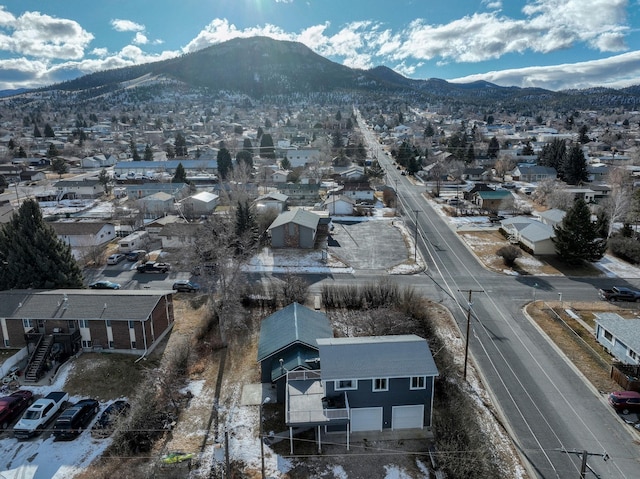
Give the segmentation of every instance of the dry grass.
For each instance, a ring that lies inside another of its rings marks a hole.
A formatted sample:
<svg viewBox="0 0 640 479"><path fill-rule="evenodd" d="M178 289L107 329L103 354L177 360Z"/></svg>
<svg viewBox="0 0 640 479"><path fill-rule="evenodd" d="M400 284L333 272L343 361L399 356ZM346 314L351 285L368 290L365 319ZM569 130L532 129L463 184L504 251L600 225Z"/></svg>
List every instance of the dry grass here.
<svg viewBox="0 0 640 479"><path fill-rule="evenodd" d="M516 260L516 265L512 268L505 266L503 260L496 253L501 247L511 245L502 234L495 230L489 231L472 231L460 232L459 235L472 250L481 262L489 269L500 273L513 272L522 275L584 276L595 277L604 275L601 271L587 263L575 266L562 263L556 255L534 256L522 250L522 256Z"/></svg>
<svg viewBox="0 0 640 479"><path fill-rule="evenodd" d="M529 305L527 309L528 313L538 325L580 371L592 384L596 389L602 392L609 392L620 389L619 385L610 378L610 369L611 357L596 341L594 335L562 310L559 302L551 303L536 302ZM572 303L572 308L580 317L590 317L592 323L593 311L612 311L615 307L607 303ZM562 320L569 326L563 326ZM559 320L556 314L561 317L562 321ZM567 306L566 302L563 306Z"/></svg>

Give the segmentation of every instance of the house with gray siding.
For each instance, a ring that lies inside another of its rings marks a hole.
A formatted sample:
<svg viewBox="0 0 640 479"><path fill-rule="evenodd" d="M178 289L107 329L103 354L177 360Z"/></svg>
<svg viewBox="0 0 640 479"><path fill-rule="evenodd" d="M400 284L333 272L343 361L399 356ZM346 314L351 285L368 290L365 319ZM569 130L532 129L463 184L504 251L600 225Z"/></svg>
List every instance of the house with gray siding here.
<svg viewBox="0 0 640 479"><path fill-rule="evenodd" d="M287 372L291 371L308 370L318 370L320 365L317 338L325 338L333 336L331 325L326 315L308 308L297 303L293 303L262 320L260 328L260 336L258 348L258 360L261 371L261 382L272 385L277 391L276 397L278 402L284 402Z"/></svg>
<svg viewBox="0 0 640 479"><path fill-rule="evenodd" d="M627 319L622 317L616 313L604 312L606 313L595 313L595 327L596 340L611 354L618 360L624 364L631 365L636 365L640 364L640 319L636 318L632 319Z"/></svg>
<svg viewBox="0 0 640 479"><path fill-rule="evenodd" d="M268 230L271 236L271 246L275 248L301 248L310 249L314 247L317 233L320 216L308 211L301 209L294 209L280 214L269 227Z"/></svg>

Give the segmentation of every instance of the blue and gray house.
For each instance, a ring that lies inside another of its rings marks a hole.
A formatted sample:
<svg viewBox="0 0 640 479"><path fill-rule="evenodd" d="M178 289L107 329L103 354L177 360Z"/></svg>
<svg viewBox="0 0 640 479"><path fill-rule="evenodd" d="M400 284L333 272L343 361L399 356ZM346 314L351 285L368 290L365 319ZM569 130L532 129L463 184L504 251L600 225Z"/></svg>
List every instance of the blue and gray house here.
<svg viewBox="0 0 640 479"><path fill-rule="evenodd" d="M276 389L277 402L284 402L287 373L291 371L310 370L319 370L319 353L317 338L325 338L334 336L328 318L323 313L312 310L297 303L293 303L262 320L258 350L258 362L260 363L262 383L271 383Z"/></svg>

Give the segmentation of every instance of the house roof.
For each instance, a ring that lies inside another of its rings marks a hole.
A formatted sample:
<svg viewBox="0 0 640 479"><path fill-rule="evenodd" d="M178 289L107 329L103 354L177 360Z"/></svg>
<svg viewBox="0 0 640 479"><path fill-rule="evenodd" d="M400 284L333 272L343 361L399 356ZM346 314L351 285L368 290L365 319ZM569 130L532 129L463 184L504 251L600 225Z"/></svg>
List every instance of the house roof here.
<svg viewBox="0 0 640 479"><path fill-rule="evenodd" d="M106 225L112 223L100 222L81 222L75 221L73 222L53 222L49 223L53 228L57 235L73 236L74 235L90 235L99 233Z"/></svg>
<svg viewBox="0 0 640 479"><path fill-rule="evenodd" d="M594 313L596 317L596 324L600 324L601 327L608 331L635 352L640 354L640 319L636 318L632 319L626 319L615 313Z"/></svg>
<svg viewBox="0 0 640 479"><path fill-rule="evenodd" d="M218 200L219 196L215 194L205 191L203 191L191 196L191 199L207 203L213 202Z"/></svg>
<svg viewBox="0 0 640 479"><path fill-rule="evenodd" d="M299 208L293 210L287 211L279 215L268 228L270 230L291 222L292 222L311 229L316 230L320 219L318 215Z"/></svg>
<svg viewBox="0 0 640 479"><path fill-rule="evenodd" d="M426 340L416 335L393 335L387 336L352 337L344 338L321 338L317 340L320 350L322 380L359 379L386 377L435 376L439 374Z"/></svg>
<svg viewBox="0 0 640 479"><path fill-rule="evenodd" d="M257 202L269 200L272 200L281 202L285 202L290 198L286 195L278 192L272 192L259 196L255 201Z"/></svg>
<svg viewBox="0 0 640 479"><path fill-rule="evenodd" d="M175 199L172 195L162 191L157 192L144 197L137 201L166 201L164 202Z"/></svg>
<svg viewBox="0 0 640 479"><path fill-rule="evenodd" d="M562 221L566 215L566 212L563 210L554 208L540 213L539 214L540 217L553 222L558 223Z"/></svg>
<svg viewBox="0 0 640 479"><path fill-rule="evenodd" d="M555 235L553 227L529 217L518 216L500 221L502 226L505 230L513 229L517 230L521 238L533 242L537 242L547 240L554 237Z"/></svg>
<svg viewBox="0 0 640 479"><path fill-rule="evenodd" d="M519 165L516 169L520 171L521 174L528 175L532 174L541 175L556 176L557 172L555 168L551 167L536 165Z"/></svg>
<svg viewBox="0 0 640 479"><path fill-rule="evenodd" d="M317 349L316 338L331 337L333 333L328 318L322 313L314 311L295 302L262 320L260 331L260 338L258 348L258 362L263 360L290 345L298 343Z"/></svg>
<svg viewBox="0 0 640 479"><path fill-rule="evenodd" d="M484 200L487 199L503 199L512 196L511 192L507 190L501 189L496 190L482 191L478 191L474 193Z"/></svg>
<svg viewBox="0 0 640 479"><path fill-rule="evenodd" d="M68 289L57 290L17 290L0 292L0 317L11 319L24 319L94 320L135 321L143 321L149 319L151 314L162 297L172 293L172 291L151 291L129 290L107 291Z"/></svg>
<svg viewBox="0 0 640 479"><path fill-rule="evenodd" d="M322 204L326 206L333 204L335 202L342 202L347 203L351 205L355 205L356 203L354 200L346 196L342 195L331 195L324 200Z"/></svg>

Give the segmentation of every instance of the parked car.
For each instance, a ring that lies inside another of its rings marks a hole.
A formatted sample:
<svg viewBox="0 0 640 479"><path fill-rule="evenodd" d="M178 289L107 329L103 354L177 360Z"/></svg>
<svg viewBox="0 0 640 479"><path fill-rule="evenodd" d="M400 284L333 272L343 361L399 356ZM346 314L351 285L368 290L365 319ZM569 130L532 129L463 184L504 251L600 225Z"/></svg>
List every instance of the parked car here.
<svg viewBox="0 0 640 479"><path fill-rule="evenodd" d="M110 436L113 432L115 425L119 418L127 415L130 409L130 404L124 400L116 400L105 409L93 426L91 432L91 436L99 438L104 438Z"/></svg>
<svg viewBox="0 0 640 479"><path fill-rule="evenodd" d="M33 401L33 395L31 391L23 390L18 390L8 396L0 397L0 430L4 430L8 428L9 424L21 414Z"/></svg>
<svg viewBox="0 0 640 479"><path fill-rule="evenodd" d="M93 399L83 399L64 411L57 419L53 427L53 433L55 440L71 440L78 436L89 424L99 411L99 402Z"/></svg>
<svg viewBox="0 0 640 479"><path fill-rule="evenodd" d="M149 257L148 258L148 254L146 250L134 250L126 254L126 259L133 262L140 261L147 261Z"/></svg>
<svg viewBox="0 0 640 479"><path fill-rule="evenodd" d="M173 285L173 289L179 292L196 292L200 290L200 284L196 283L186 280L177 280Z"/></svg>
<svg viewBox="0 0 640 479"><path fill-rule="evenodd" d="M137 266L137 271L141 273L167 273L170 269L170 264L166 263L152 261L148 261L144 263Z"/></svg>
<svg viewBox="0 0 640 479"><path fill-rule="evenodd" d="M122 288L121 287L121 285L117 283L106 280L101 280L90 284L88 288L95 289L110 289L114 290Z"/></svg>
<svg viewBox="0 0 640 479"><path fill-rule="evenodd" d="M630 288L621 286L615 286L610 289L599 289L599 297L603 300L611 301L612 302L619 301L640 302L640 291L634 290Z"/></svg>
<svg viewBox="0 0 640 479"><path fill-rule="evenodd" d="M640 411L640 393L633 391L619 391L610 393L608 399L609 404L617 411L626 415L633 411Z"/></svg>
<svg viewBox="0 0 640 479"><path fill-rule="evenodd" d="M123 254L118 253L110 255L107 259L107 264L110 265L115 265L125 260L125 255Z"/></svg>

